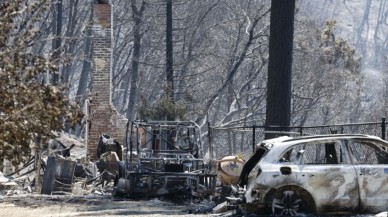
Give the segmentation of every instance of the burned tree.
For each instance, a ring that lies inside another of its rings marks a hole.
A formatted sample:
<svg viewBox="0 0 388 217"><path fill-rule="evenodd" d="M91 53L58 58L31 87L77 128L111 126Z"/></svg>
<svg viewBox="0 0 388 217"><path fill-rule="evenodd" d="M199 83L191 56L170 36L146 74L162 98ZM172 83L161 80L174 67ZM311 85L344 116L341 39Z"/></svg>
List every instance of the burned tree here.
<svg viewBox="0 0 388 217"><path fill-rule="evenodd" d="M166 80L167 84L166 89L166 95L170 102L174 103L174 83L173 62L173 38L172 33L173 29L172 16L172 0L167 0L166 5ZM166 117L170 120L176 119L173 117Z"/></svg>
<svg viewBox="0 0 388 217"><path fill-rule="evenodd" d="M130 85L131 83L129 99L126 118L130 120L134 120L138 96L138 85L139 65L140 53L142 45L141 42L142 39L141 28L143 24L143 16L145 8L146 2L142 1L140 9L136 5L136 0L131 0L131 7L133 15L134 22L133 39L133 51L132 62L131 64L132 66L130 71L131 73ZM126 97L126 91L124 95Z"/></svg>
<svg viewBox="0 0 388 217"><path fill-rule="evenodd" d="M38 42L39 31L35 31L39 23L45 22L44 18L50 6L50 1L46 0L40 0L26 5L24 1L14 1L5 3L1 3L0 12L2 15L0 19L0 97L2 101L0 105L0 161L6 159L17 165L26 160L31 152L30 147L31 141L39 141L36 148L39 153L40 144L45 144L48 139L55 137L55 131L60 131L64 128L63 120L66 119L74 123L78 121L82 116L78 109L78 105L71 103L66 97L63 91L64 89L58 86L52 86L44 83L44 79L47 74L52 74L58 70L51 61L49 57L41 53L37 53L35 47Z"/></svg>

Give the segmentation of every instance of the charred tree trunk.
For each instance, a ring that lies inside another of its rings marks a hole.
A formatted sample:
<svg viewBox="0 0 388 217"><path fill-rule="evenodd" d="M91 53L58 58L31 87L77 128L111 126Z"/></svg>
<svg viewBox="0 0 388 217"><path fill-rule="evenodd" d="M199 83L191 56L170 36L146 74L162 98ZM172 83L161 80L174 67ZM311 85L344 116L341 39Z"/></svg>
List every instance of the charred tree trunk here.
<svg viewBox="0 0 388 217"><path fill-rule="evenodd" d="M369 0L367 2L366 0L366 5L364 11L363 17L360 25L357 29L357 36L356 43L359 48L361 48L361 50L362 56L366 57L367 55L367 50L366 46L368 38L369 32L369 18L371 7L372 2L373 1Z"/></svg>
<svg viewBox="0 0 388 217"><path fill-rule="evenodd" d="M173 29L172 22L172 0L166 0L166 80L167 84L166 91L167 99L173 104L175 103L174 98L174 94L173 61L173 38L172 33ZM167 141L168 143L173 145L174 143L174 137L175 132L171 131L169 131L167 135ZM166 120L175 120L175 115L168 115Z"/></svg>
<svg viewBox="0 0 388 217"><path fill-rule="evenodd" d="M52 30L54 38L53 37L52 48L53 51L52 58L53 59L55 64L59 66L60 60L61 46L62 20L62 8L63 8L62 4L62 0L57 0L55 4L53 6L54 10L53 11L53 17ZM59 81L59 74L55 73L52 78L52 84L57 85Z"/></svg>
<svg viewBox="0 0 388 217"><path fill-rule="evenodd" d="M34 182L35 188L35 192L40 193L41 189L41 173L40 175L41 167L41 161L42 153L41 146L41 142L40 138L37 138L35 142L35 179L35 184Z"/></svg>
<svg viewBox="0 0 388 217"><path fill-rule="evenodd" d="M72 59L76 49L75 30L76 32L76 30L78 11L77 11L79 0L70 0L69 4L70 4L68 15L69 18L66 29L64 47L65 47L64 52L64 56L68 59L71 54ZM71 73L71 65L72 64L69 63L65 64L62 70L62 74L61 76L62 82L70 87L71 83L69 83L70 81L70 76L75 73Z"/></svg>
<svg viewBox="0 0 388 217"><path fill-rule="evenodd" d="M84 50L84 54L81 72L76 96L76 100L80 103L80 107L83 108L85 100L86 100L87 96L85 96L86 92L86 90L91 82L90 76L91 72L91 65L93 53L92 33L92 29L91 26L93 22L93 13L90 14L90 15L88 24L86 32L87 35ZM75 128L74 135L79 136L81 135L84 125L76 124Z"/></svg>
<svg viewBox="0 0 388 217"><path fill-rule="evenodd" d="M173 103L174 103L174 88L173 67L173 45L172 32L173 28L172 23L172 0L167 0L166 7L166 74L167 88L166 86L167 95L168 99ZM175 118L169 117L169 119L173 119Z"/></svg>
<svg viewBox="0 0 388 217"><path fill-rule="evenodd" d="M288 130L285 127L289 126L291 113L291 83L292 61L293 40L294 20L295 0L289 0L285 1L281 0L272 0L271 6L270 27L269 54L268 76L267 87L266 127L267 132L272 130L281 131ZM273 138L277 136L277 134L271 133L265 133L265 139ZM279 128L270 128L270 126L282 126Z"/></svg>
<svg viewBox="0 0 388 217"><path fill-rule="evenodd" d="M91 70L91 64L93 52L92 39L92 30L91 26L93 21L93 13L91 13L90 16L88 25L87 30L87 36L85 44L84 53L84 57L82 65L82 69L80 77L80 79L77 91L77 97L80 101L82 106L86 97L84 95L89 83L89 77Z"/></svg>
<svg viewBox="0 0 388 217"><path fill-rule="evenodd" d="M132 0L131 4L133 15L134 21L135 23L133 35L134 39L134 44L132 60L132 67L131 82L130 93L127 112L127 117L130 121L135 119L135 113L137 103L138 95L138 86L137 88L139 69L139 64L141 45L141 38L142 40L141 30L143 15L143 14L145 7L145 1L143 1L140 10L137 9L135 0Z"/></svg>

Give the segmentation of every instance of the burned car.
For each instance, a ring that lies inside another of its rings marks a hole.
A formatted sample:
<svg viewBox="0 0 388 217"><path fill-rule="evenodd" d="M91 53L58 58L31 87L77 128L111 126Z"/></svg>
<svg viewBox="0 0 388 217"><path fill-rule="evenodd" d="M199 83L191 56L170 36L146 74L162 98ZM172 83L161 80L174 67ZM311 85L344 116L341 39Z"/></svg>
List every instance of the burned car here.
<svg viewBox="0 0 388 217"><path fill-rule="evenodd" d="M375 213L387 211L388 207L388 143L378 137L365 135L338 135L329 135L294 137L281 137L264 141L256 146L256 151L245 164L240 176L239 185L246 188L243 199L245 208L257 211L266 211L276 215L296 215L300 213L335 214L368 213Z"/></svg>

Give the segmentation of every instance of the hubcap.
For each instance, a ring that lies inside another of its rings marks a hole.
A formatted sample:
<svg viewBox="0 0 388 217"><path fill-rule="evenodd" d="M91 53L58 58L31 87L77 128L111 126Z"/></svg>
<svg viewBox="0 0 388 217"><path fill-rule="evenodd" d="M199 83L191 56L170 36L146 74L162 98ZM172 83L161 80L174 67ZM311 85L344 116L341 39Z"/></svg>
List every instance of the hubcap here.
<svg viewBox="0 0 388 217"><path fill-rule="evenodd" d="M293 216L298 215L299 203L300 205L301 199L296 198L293 191L285 191L284 190L282 199L274 199L272 205L272 211L273 215L275 214L276 210L276 209L280 210L280 215L289 215Z"/></svg>

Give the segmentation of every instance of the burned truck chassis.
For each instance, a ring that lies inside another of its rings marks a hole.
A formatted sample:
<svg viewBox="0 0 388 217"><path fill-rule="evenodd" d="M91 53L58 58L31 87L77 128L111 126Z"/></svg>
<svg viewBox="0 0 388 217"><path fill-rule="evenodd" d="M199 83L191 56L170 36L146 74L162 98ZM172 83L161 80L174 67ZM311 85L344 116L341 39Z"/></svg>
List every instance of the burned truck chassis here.
<svg viewBox="0 0 388 217"><path fill-rule="evenodd" d="M163 122L131 122L131 125L127 127L127 139L124 157L122 158L126 160L120 162L119 179L113 191L113 196L139 197L152 197L164 195L175 195L201 197L205 197L210 195L215 192L217 173L211 173L211 168L207 165L205 165L202 159L194 157L198 155L198 149L202 145L198 133L200 133L198 126L192 122L161 121ZM187 144L181 144L183 136ZM136 143L136 150L134 150L134 143Z"/></svg>
<svg viewBox="0 0 388 217"><path fill-rule="evenodd" d="M213 193L216 183L216 174L196 173L166 172L145 172L141 173L135 172L129 172L126 179L120 178L113 196L123 195L121 196L138 197L152 197L171 194L172 195L192 196L199 197L205 197Z"/></svg>

